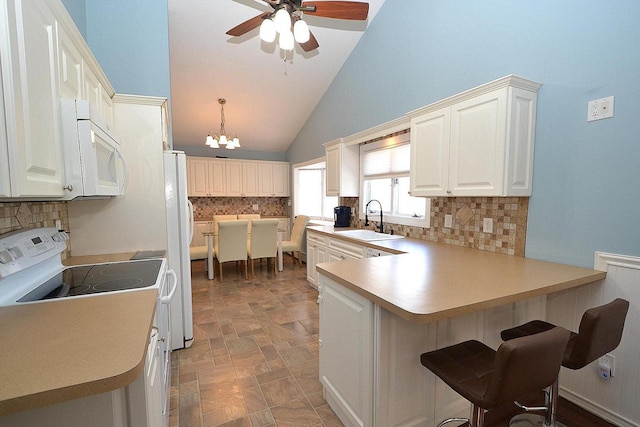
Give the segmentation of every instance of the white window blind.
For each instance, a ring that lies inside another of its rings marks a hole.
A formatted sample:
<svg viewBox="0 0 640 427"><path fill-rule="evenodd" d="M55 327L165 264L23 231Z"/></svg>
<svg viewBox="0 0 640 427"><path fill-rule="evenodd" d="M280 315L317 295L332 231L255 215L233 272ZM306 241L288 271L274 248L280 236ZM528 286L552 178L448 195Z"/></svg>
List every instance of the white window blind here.
<svg viewBox="0 0 640 427"><path fill-rule="evenodd" d="M390 145L369 146L365 145L361 147L363 159L362 158L363 174L364 178L395 176L400 174L404 175L409 173L410 157L410 145L407 143Z"/></svg>

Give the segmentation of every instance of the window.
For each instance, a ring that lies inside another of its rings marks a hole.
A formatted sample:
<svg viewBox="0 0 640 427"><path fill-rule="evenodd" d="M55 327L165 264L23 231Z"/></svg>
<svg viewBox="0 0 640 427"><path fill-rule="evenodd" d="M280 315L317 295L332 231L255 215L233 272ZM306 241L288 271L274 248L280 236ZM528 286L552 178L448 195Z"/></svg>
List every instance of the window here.
<svg viewBox="0 0 640 427"><path fill-rule="evenodd" d="M325 161L314 161L309 164L299 165L294 165L294 215L307 215L314 219L333 221L333 208L338 205L339 201L337 196L326 196L325 181Z"/></svg>
<svg viewBox="0 0 640 427"><path fill-rule="evenodd" d="M363 144L360 148L362 198L360 198L360 217L364 218L366 205L371 200L378 200L382 207L385 222L426 227L430 227L430 199L410 196L409 189L410 146L408 133L367 144ZM375 220L380 210L378 203L369 203L368 210L369 219Z"/></svg>

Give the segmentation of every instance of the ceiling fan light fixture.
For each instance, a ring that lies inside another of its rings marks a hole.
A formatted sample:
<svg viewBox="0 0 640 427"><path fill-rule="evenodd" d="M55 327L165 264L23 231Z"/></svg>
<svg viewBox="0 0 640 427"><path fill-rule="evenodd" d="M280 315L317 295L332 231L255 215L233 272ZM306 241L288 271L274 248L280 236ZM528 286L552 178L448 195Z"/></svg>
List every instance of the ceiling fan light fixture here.
<svg viewBox="0 0 640 427"><path fill-rule="evenodd" d="M277 32L276 29L276 25L274 21L266 17L263 21L260 27L260 39L268 43L274 42L276 37Z"/></svg>
<svg viewBox="0 0 640 427"><path fill-rule="evenodd" d="M283 50L288 51L293 50L294 46L294 37L293 33L289 30L280 33L279 40L279 47Z"/></svg>
<svg viewBox="0 0 640 427"><path fill-rule="evenodd" d="M301 43L306 43L310 38L310 33L309 28L306 22L300 19L295 22L293 29L294 37L296 42Z"/></svg>
<svg viewBox="0 0 640 427"><path fill-rule="evenodd" d="M275 14L274 20L275 24L276 30L281 34L287 31L291 32L291 16L286 8L280 8Z"/></svg>

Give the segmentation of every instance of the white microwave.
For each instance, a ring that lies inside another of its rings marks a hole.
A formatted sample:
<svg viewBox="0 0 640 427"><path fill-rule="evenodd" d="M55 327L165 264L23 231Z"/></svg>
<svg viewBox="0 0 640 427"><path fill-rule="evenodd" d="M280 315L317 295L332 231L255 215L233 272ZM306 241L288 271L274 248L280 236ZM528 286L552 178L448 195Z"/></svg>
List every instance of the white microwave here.
<svg viewBox="0 0 640 427"><path fill-rule="evenodd" d="M61 110L65 171L65 194L64 199L69 200L80 197L102 198L123 195L127 174L126 163L121 151L118 137L110 128L106 119L93 108L88 101L82 100L61 99Z"/></svg>

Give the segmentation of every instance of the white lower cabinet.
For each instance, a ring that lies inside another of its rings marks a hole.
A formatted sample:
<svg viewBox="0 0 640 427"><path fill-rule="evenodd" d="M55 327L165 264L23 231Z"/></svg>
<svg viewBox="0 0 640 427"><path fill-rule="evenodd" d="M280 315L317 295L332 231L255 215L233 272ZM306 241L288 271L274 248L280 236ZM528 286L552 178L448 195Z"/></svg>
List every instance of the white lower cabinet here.
<svg viewBox="0 0 640 427"><path fill-rule="evenodd" d="M190 247L204 246L207 245L206 238L202 233L207 232L213 231L213 221L194 221L194 230L193 237L191 242Z"/></svg>
<svg viewBox="0 0 640 427"><path fill-rule="evenodd" d="M374 306L372 302L325 277L320 275L319 295L320 331L319 345L320 355L320 380L324 387L326 400L334 411L346 426L368 427L373 425L373 347L374 331L373 326Z"/></svg>
<svg viewBox="0 0 640 427"><path fill-rule="evenodd" d="M316 233L312 233L308 229L307 234L307 279L313 288L318 288L319 282L319 276L316 268L316 264L328 261L327 254L327 244L325 236Z"/></svg>
<svg viewBox="0 0 640 427"><path fill-rule="evenodd" d="M319 275L320 348L319 375L325 392L326 400L345 426L387 427L432 426L449 417L468 417L472 405L420 364L420 354L472 339L480 340L496 350L500 344L500 330L534 319L544 319L546 308L546 297L539 297L482 311L474 312L429 323L418 323L405 320L327 277Z"/></svg>

